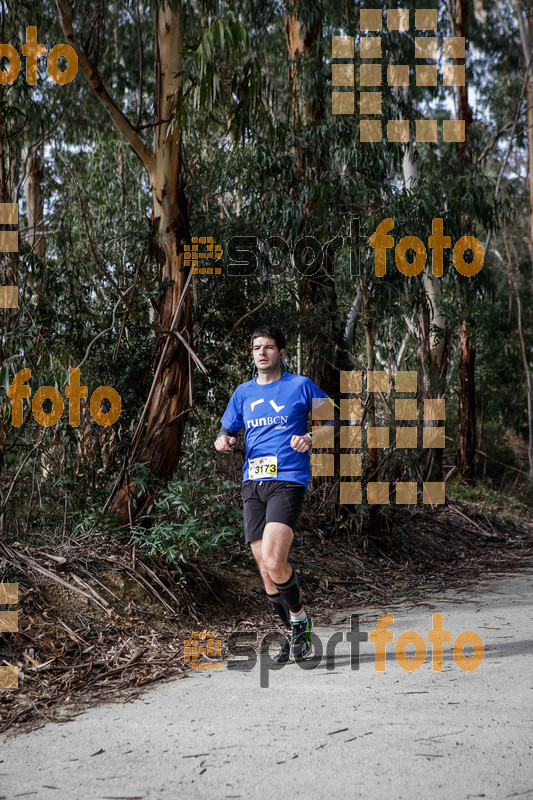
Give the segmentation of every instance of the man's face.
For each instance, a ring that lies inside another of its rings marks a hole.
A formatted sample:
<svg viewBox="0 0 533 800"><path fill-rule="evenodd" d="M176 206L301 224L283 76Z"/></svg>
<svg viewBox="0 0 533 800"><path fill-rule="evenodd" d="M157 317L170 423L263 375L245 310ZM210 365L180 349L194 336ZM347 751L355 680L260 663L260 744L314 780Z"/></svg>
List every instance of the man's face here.
<svg viewBox="0 0 533 800"><path fill-rule="evenodd" d="M252 351L255 364L258 372L269 372L274 371L280 368L280 357L284 354L284 350L278 350L275 340L268 337L258 337L253 340Z"/></svg>

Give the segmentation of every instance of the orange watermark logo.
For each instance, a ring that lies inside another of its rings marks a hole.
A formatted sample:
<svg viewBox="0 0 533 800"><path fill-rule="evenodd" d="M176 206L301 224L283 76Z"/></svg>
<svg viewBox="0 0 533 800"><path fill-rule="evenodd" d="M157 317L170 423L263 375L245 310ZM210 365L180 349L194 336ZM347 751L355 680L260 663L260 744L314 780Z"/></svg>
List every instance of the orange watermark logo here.
<svg viewBox="0 0 533 800"><path fill-rule="evenodd" d="M329 425L314 426L312 435L311 474L315 476L339 477L339 502L343 505L361 504L363 499L362 470L362 434L365 429L367 449L416 449L419 442L424 449L443 449L445 445L445 398L425 398L421 404L416 397L405 398L405 394L416 395L418 388L417 371L399 370L393 375L387 370L340 371L340 390L343 395L363 394L363 377L366 378L366 393L394 394L394 410L395 426L369 426L363 429L363 410L364 398L350 396L339 399L340 448L347 452L340 453L338 470L335 465L334 444L334 428ZM367 504L389 505L392 501L390 497L391 485L388 481L369 480L366 485ZM394 484L396 505L416 505L418 501L418 486L416 481L398 481ZM445 481L422 481L422 498L423 504L436 505L445 504ZM334 417L334 404L316 397L313 401L312 421L332 421ZM423 426L416 425L419 412Z"/></svg>
<svg viewBox="0 0 533 800"><path fill-rule="evenodd" d="M18 230L13 230L14 225L18 228L18 203L0 203L0 236L0 253L18 253ZM0 285L0 308L17 308L19 303L18 288L16 285Z"/></svg>
<svg viewBox="0 0 533 800"><path fill-rule="evenodd" d="M414 236L406 236L399 241L394 251L396 266L403 275L411 277L419 274L424 268L427 258L427 250L421 239ZM453 265L462 276L471 277L480 271L484 262L484 249L482 244L475 236L463 236L455 244L453 250ZM387 218L380 223L375 232L370 238L370 247L375 250L375 275L382 278L386 273L386 250L395 247L394 237L388 233L395 227L393 218ZM443 250L451 247L451 237L443 235L443 218L434 218L432 222L432 233L428 238L428 245L432 252L432 272L435 277L443 277ZM464 255L466 250L471 250L473 254L472 262L465 262ZM415 257L413 262L409 263L406 258L407 250L413 250Z"/></svg>
<svg viewBox="0 0 533 800"><path fill-rule="evenodd" d="M51 49L47 57L47 69L49 77L56 83L62 85L68 84L76 77L78 70L78 58L74 49L66 44L58 44ZM27 26L26 31L26 43L22 45L22 53L26 60L26 82L31 85L35 85L37 81L37 59L46 53L44 45L37 42L37 26ZM6 58L9 62L8 69L0 69L0 85L8 85L13 83L18 77L21 67L21 60L18 52L11 44L0 44L0 58ZM67 63L65 70L59 70L58 62L61 58L65 59Z"/></svg>
<svg viewBox="0 0 533 800"><path fill-rule="evenodd" d="M437 34L438 8L417 8L414 13L414 37L412 33L412 10L408 8L387 9L379 8L360 9L359 70L356 70L355 38L351 36L332 36L332 57L336 63L332 63L332 114L354 114L356 97L359 101L360 142L382 142L384 131L382 117L383 112L383 85L388 85L392 93L407 90L413 77L416 87L438 87L445 90L465 86L466 42L464 37L444 37L441 58L449 62L442 65L442 74L439 78L439 59ZM389 142L409 142L411 133L415 133L417 143L438 143L438 119L386 119L386 135ZM384 63L384 47L393 32L404 37L408 46L414 44L414 71L409 63ZM445 118L442 122L442 141L447 142L465 142L465 120ZM384 18L387 24L387 35L383 35Z"/></svg>
<svg viewBox="0 0 533 800"><path fill-rule="evenodd" d="M41 425L47 427L55 425L63 415L64 403L61 394L55 387L43 386L36 391L32 399L32 410L35 420ZM106 427L112 425L118 420L121 412L121 397L114 388L107 386L100 386L92 394L90 400L90 412L93 419L99 426ZM24 384L31 378L31 372L29 368L24 368L14 375L12 384L7 387L7 395L12 401L12 425L19 428L23 422L23 398L29 398L31 394L30 386ZM71 426L78 427L80 423L80 398L88 398L88 387L80 384L80 368L73 368L69 370L70 382L65 388L65 395L69 400L69 422ZM105 398L110 402L110 411L104 412L101 408L101 401ZM48 412L43 411L43 402L48 399L52 402L52 410Z"/></svg>
<svg viewBox="0 0 533 800"><path fill-rule="evenodd" d="M192 243L184 245L184 268L192 267L192 271L193 275L200 274L221 274L221 266L207 266L207 262L210 260L214 263L219 261L222 255L222 245L214 243L214 237L192 237Z"/></svg>
<svg viewBox="0 0 533 800"><path fill-rule="evenodd" d="M401 668L407 671L416 671L425 663L427 651L425 641L421 634L413 630L409 630L402 633L396 641L394 650L396 661ZM484 657L484 645L480 636L473 631L462 631L455 639L453 645L453 658L457 666L463 671L473 671L481 665ZM386 664L386 644L394 642L394 634L389 628L394 622L394 616L391 612L380 617L375 627L370 633L369 637L375 648L375 671L384 671ZM443 671L443 644L451 642L451 632L443 629L443 615L435 612L432 616L432 628L427 634L428 641L432 646L432 671ZM473 648L473 655L467 658L464 654L464 648L470 644ZM415 652L413 656L407 656L407 649L410 644L415 647Z"/></svg>
<svg viewBox="0 0 533 800"><path fill-rule="evenodd" d="M386 669L387 653L386 646L394 641L393 631L388 629L394 622L394 614L388 613L381 616L371 633L359 629L359 615L350 615L350 630L343 632L338 630L328 638L325 645L314 631L309 634L313 649L311 657L295 662L299 668L311 671L317 668L325 656L325 666L328 671L334 670L336 665L336 646L342 642L350 643L350 670L359 670L360 643L370 641L374 646L374 665L376 671L382 672ZM260 688L269 688L269 672L281 669L287 664L272 660L269 652L271 645L282 646L287 640L279 631L269 632L261 641L259 648L253 647L253 639L257 644L257 634L252 632L233 632L228 639L228 653L239 658L228 660L227 666L229 670L247 672L253 669L257 663L259 649L260 673ZM405 671L415 672L425 663L427 654L426 643L422 635L415 631L409 630L401 633L395 643L394 654L397 665ZM452 654L456 665L464 672L475 671L481 664L484 657L484 645L480 636L473 631L467 630L460 633L454 638ZM427 638L432 647L432 667L435 672L443 671L444 644L451 642L452 634L443 628L443 615L435 612L432 616L432 629L428 631ZM464 650L468 645L474 650L470 656L465 655ZM413 646L415 651L412 655L408 653Z"/></svg>
<svg viewBox="0 0 533 800"><path fill-rule="evenodd" d="M184 644L184 660L190 662L190 666L194 669L221 669L221 661L213 661L209 657L216 657L221 655L221 641L214 638L212 631L206 631L198 632L196 631L191 633L191 639L185 639Z"/></svg>
<svg viewBox="0 0 533 800"><path fill-rule="evenodd" d="M13 633L18 631L18 611L14 610L4 610L0 609L0 633ZM18 688L18 671L16 666L8 666L2 665L0 668L0 689ZM14 582L12 583L0 583L0 606L18 604L18 583Z"/></svg>

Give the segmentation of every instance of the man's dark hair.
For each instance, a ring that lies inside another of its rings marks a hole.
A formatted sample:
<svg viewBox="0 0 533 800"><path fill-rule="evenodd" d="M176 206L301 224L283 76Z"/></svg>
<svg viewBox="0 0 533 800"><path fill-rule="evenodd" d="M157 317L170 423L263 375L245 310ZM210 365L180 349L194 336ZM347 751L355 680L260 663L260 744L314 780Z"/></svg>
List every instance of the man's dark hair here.
<svg viewBox="0 0 533 800"><path fill-rule="evenodd" d="M270 338L274 340L279 351L286 348L286 341L284 335L280 329L273 325L269 324L264 324L257 327L251 335L251 347L253 347L254 338L265 337Z"/></svg>

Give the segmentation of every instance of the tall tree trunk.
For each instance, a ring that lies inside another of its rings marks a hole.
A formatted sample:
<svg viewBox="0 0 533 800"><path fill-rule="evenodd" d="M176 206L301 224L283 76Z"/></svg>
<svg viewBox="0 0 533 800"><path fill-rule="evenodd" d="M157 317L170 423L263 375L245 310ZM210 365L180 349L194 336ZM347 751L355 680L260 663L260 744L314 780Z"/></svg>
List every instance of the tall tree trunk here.
<svg viewBox="0 0 533 800"><path fill-rule="evenodd" d="M525 50L524 55L526 59L526 68L529 72L526 88L526 97L528 149L529 187L529 236L528 241L530 253L533 261L533 90L532 83L533 65L532 61L533 19L533 11L530 7L528 14L528 31L529 35L527 41L528 49Z"/></svg>
<svg viewBox="0 0 533 800"><path fill-rule="evenodd" d="M440 308L441 296L440 279L428 275L424 281L425 291L425 302L421 305L417 317L418 338L417 353L417 362L421 379L423 397L429 399L441 399L445 397L446 383L446 376L448 361L448 338L444 320ZM443 450L439 448L430 448L429 453L429 459L426 471L425 481L437 481L442 479L442 464ZM434 423L422 420L422 424L431 427Z"/></svg>
<svg viewBox="0 0 533 800"><path fill-rule="evenodd" d="M289 61L289 84L291 92L294 132L295 130L295 154L301 190L305 185L307 171L319 175L327 168L323 154L309 156L302 146L302 132L313 124L320 125L325 119L325 87L323 82L319 48L322 37L322 20L323 10L320 0L286 0L285 29ZM347 346L344 337L344 325L340 324L337 305L336 286L333 275L333 255L323 246L323 259L319 270L314 275L300 279L298 287L299 305L305 312L307 346L306 351L307 375L336 402L340 396L340 370L351 369ZM307 234L313 234L309 228L312 223L314 209L308 200L303 203L304 225ZM340 443L337 437L334 444L334 460L336 475L340 465ZM331 483L331 479L321 478L325 484Z"/></svg>
<svg viewBox="0 0 533 800"><path fill-rule="evenodd" d="M43 145L40 145L29 153L28 160L28 175L25 188L28 222L28 242L32 252L40 259L44 259L45 251L42 188L43 168Z"/></svg>
<svg viewBox="0 0 533 800"><path fill-rule="evenodd" d="M325 119L324 87L316 85L310 93L309 88L303 86L305 76L312 67L313 61L318 59L317 50L322 34L322 6L314 0L311 5L300 0L286 0L285 29L289 60L289 83L291 91L297 166L303 185L307 167L311 166L320 175L321 165L316 158L310 166L302 150L300 134L306 126ZM302 278L299 283L300 308L320 310L309 317L307 357L309 375L330 397L337 398L339 394L339 368L347 369L339 348L340 339L337 323L337 303L335 286L332 276L332 264L328 253L324 252L322 265L318 273L308 278ZM309 203L303 205L305 217L311 219L313 210Z"/></svg>
<svg viewBox="0 0 533 800"><path fill-rule="evenodd" d="M42 144L29 150L27 157L27 179L25 185L25 191L28 222L28 243L33 254L41 261L45 256L45 235L43 211L42 183L43 175L43 155L44 147ZM34 277L30 274L28 281L28 285L32 292L32 301L38 308L41 304L40 295L38 289L34 284Z"/></svg>
<svg viewBox="0 0 533 800"><path fill-rule="evenodd" d="M6 137L4 123L4 97L5 87L0 84L0 203L11 203L16 201L10 161L6 145ZM3 317L3 324L0 330L0 367L11 352L5 352L11 348L9 344L13 339L11 329L16 322L14 312L8 309L2 309L0 313ZM18 257L16 253L1 253L0 258L0 284L15 284L17 275L17 263ZM2 470L5 447L10 427L4 419L4 415L0 413L0 471ZM9 403L8 398L4 397L1 402Z"/></svg>
<svg viewBox="0 0 533 800"><path fill-rule="evenodd" d="M533 38L533 10L529 7L527 20L524 21L520 0L514 0L519 28L521 45L524 61L524 67L528 75L525 94L526 100L526 114L528 145L529 196L529 223L528 242L531 257L533 261L533 90L532 86L533 68L532 42Z"/></svg>
<svg viewBox="0 0 533 800"><path fill-rule="evenodd" d="M528 355L528 348L525 339L522 324L522 308L520 291L516 274L517 271L514 265L510 250L506 227L504 226L503 237L506 251L508 266L508 274L510 287L515 297L517 309L517 324L526 381L528 426L528 451L529 473L533 478L533 391L531 373L529 366Z"/></svg>
<svg viewBox="0 0 533 800"><path fill-rule="evenodd" d="M471 483L475 478L476 435L476 400L474 366L475 362L475 337L473 325L469 319L465 317L462 322L459 334L459 356L458 439L456 451L456 465L464 480ZM467 158L467 144L472 116L472 111L468 101L468 86L465 78L465 86L457 86L457 118L465 121L465 142L458 142L458 156ZM468 39L469 15L468 0L455 0L455 35ZM460 60L454 59L454 63L464 63ZM469 292L466 284L464 291Z"/></svg>
<svg viewBox="0 0 533 800"><path fill-rule="evenodd" d="M528 16L529 40L529 51L523 54L529 59L526 65L526 69L529 68L529 76L526 88L527 118L527 139L528 153L529 175L529 251L531 255L531 259L533 262L533 82L532 78L533 74L533 54L531 44L533 41L533 11L530 7Z"/></svg>
<svg viewBox="0 0 533 800"><path fill-rule="evenodd" d="M15 186L15 182L13 178L13 165L10 151L6 144L6 140L3 117L4 107L4 86L0 86L0 203L12 203L17 201ZM15 284L18 270L18 255L15 253L3 253L4 279L0 283L11 284Z"/></svg>
<svg viewBox="0 0 533 800"><path fill-rule="evenodd" d="M472 122L473 117L472 110L468 101L468 86L465 78L465 85L457 87L457 119L465 121L465 140L458 143L458 152L461 156L465 154L469 135L469 128ZM455 28L455 37L465 37L465 44L468 39L469 25L469 11L468 0L455 0L454 18ZM461 65L465 64L465 59L458 59L454 58L452 63Z"/></svg>
<svg viewBox="0 0 533 800"><path fill-rule="evenodd" d="M456 453L456 465L463 478L468 481L472 480L475 461L476 445L476 403L474 369L475 365L475 346L470 337L466 321L464 319L459 332L459 364L458 375L459 385L458 408L459 428L458 443Z"/></svg>
<svg viewBox="0 0 533 800"><path fill-rule="evenodd" d="M446 374L448 362L448 341L446 321L441 309L442 303L441 279L432 275L426 266L421 275L424 292L424 300L417 314L418 343L417 348L417 360L421 381L422 394L425 399L444 399L446 386ZM416 189L419 180L418 165L414 158L412 141L406 147L403 162L403 175L406 188L412 190ZM426 481L439 481L442 476L442 449L432 447L426 474Z"/></svg>
<svg viewBox="0 0 533 800"><path fill-rule="evenodd" d="M362 319L365 332L366 356L366 364L367 374L375 369L376 362L375 357L375 342L370 299L368 288L360 277L358 287L362 301ZM379 535L379 506L375 504L368 505L368 531L370 539L377 539ZM368 447L368 464L365 477L366 483L375 482L378 465L378 453L376 447ZM375 400L375 392L368 392L367 402L368 414L368 427L376 427Z"/></svg>
<svg viewBox="0 0 533 800"><path fill-rule="evenodd" d="M117 128L127 140L147 171L152 193L152 216L154 251L162 279L170 279L175 283L167 287L158 309L158 324L167 336L171 336L170 345L163 348L150 393L148 403L135 436L129 461L148 462L149 469L162 483L171 478L179 457L184 428L191 405L191 363L188 351L192 336L192 317L189 284L189 270L183 267L184 244L190 240L187 204L183 184L182 143L180 132L169 128L177 95L181 90L181 78L175 76L182 70L182 34L180 14L173 11L168 3L154 10L156 74L154 106L157 123L154 127L153 151L147 148L135 129L108 93L96 69L81 49L73 29L73 10L66 0L56 0L63 30L68 42L77 52L80 66L92 90L109 113ZM130 482L126 472L126 480L120 487L110 508L119 512L123 520L130 518L150 499ZM131 501L137 497L137 508L132 511Z"/></svg>
<svg viewBox="0 0 533 800"><path fill-rule="evenodd" d="M475 366L475 337L473 328L467 319L463 319L459 333L459 360L458 371L459 377L458 400L458 437L455 462L459 473L466 482L473 482L475 475L476 443L476 397L474 364Z"/></svg>
<svg viewBox="0 0 533 800"><path fill-rule="evenodd" d="M154 168L150 175L153 204L152 213L152 224L155 240L155 253L161 277L175 281L164 293L159 310L159 323L164 330L169 330L178 305L185 289L188 273L182 266L184 245L190 239L187 204L183 185L182 146L181 136L168 135L167 125L157 125L154 130ZM151 402L144 444L139 455L139 461L149 460L153 473L166 480L171 477L178 459L181 441L190 404L190 380L187 350L178 343L170 346ZM156 119L167 119L171 116L178 85L171 73L181 68L182 36L178 17L170 12L167 5L166 11L158 13L157 28L156 98L155 111ZM191 297L188 290L175 328L190 343L192 330Z"/></svg>

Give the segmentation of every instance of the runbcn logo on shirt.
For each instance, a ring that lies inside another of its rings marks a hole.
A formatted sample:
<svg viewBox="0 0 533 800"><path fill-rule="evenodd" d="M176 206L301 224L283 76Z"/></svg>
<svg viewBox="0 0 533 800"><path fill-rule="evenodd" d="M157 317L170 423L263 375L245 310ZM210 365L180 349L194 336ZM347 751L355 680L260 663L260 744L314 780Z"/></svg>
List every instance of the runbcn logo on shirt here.
<svg viewBox="0 0 533 800"><path fill-rule="evenodd" d="M279 415L274 417L264 417L253 420L248 420L246 424L247 430L251 427L255 428L270 425L277 425L275 426L285 425L288 421L288 416Z"/></svg>

